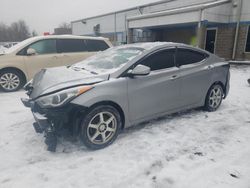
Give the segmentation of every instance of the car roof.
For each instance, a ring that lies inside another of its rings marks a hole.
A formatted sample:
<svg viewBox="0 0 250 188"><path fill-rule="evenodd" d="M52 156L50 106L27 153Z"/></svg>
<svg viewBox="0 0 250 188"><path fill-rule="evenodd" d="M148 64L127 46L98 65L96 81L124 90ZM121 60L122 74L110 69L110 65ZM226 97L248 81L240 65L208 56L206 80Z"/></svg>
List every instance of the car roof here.
<svg viewBox="0 0 250 188"><path fill-rule="evenodd" d="M118 48L139 48L144 49L145 53L148 53L148 51L154 51L158 49L165 48L177 47L181 47L194 50L199 52L211 55L210 53L200 48L193 46L182 43L168 42L142 42L144 43L139 43L127 44L120 46L115 47Z"/></svg>
<svg viewBox="0 0 250 188"><path fill-rule="evenodd" d="M33 37L34 40L47 39L53 39L51 38L56 39L54 38L59 39L85 39L100 40L108 40L107 38L101 37L84 36L70 35L47 35L45 36L39 36Z"/></svg>
<svg viewBox="0 0 250 188"><path fill-rule="evenodd" d="M145 50L151 50L164 47L169 47L184 46L194 48L194 47L184 44L180 43L168 42L142 42L144 43L139 43L127 44L116 47L119 48L141 48Z"/></svg>

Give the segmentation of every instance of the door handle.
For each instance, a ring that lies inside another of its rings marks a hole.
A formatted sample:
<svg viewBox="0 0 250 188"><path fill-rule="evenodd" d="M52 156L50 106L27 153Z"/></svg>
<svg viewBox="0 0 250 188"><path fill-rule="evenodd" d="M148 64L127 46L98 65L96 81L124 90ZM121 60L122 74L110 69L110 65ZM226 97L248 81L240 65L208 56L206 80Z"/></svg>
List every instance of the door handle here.
<svg viewBox="0 0 250 188"><path fill-rule="evenodd" d="M171 78L171 80L174 80L178 78L178 75L173 75Z"/></svg>
<svg viewBox="0 0 250 188"><path fill-rule="evenodd" d="M208 65L207 68L209 70L215 67L212 65Z"/></svg>

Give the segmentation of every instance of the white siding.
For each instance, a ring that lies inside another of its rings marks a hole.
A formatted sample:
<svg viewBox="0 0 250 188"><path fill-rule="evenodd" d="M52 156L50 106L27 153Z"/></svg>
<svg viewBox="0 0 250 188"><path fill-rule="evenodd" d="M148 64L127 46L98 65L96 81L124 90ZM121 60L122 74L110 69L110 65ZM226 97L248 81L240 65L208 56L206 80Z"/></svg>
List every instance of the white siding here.
<svg viewBox="0 0 250 188"><path fill-rule="evenodd" d="M178 14L162 16L158 17L148 18L143 19L133 20L129 22L129 28L133 28L150 27L155 26L168 25L182 23L188 23L197 22L198 19L199 21L199 12L197 11L195 12L189 12Z"/></svg>
<svg viewBox="0 0 250 188"><path fill-rule="evenodd" d="M116 29L115 28L115 12L107 15L86 19L82 19L86 21L86 24L84 24L80 21L76 22L72 22L72 30L73 34L78 35L93 35L94 33L93 29L95 25L100 24L100 33L114 33L115 29L117 33L126 33L126 18L129 17L140 15L139 9L135 8L128 11L124 11L116 13ZM154 18L150 18L130 21L129 26L130 28L143 27L157 26L171 24L184 23L195 22L199 21L199 17L197 11L186 13L181 13L173 15L163 16ZM233 3L240 0L233 0L233 2L231 3L226 4L204 10L202 20L206 20L210 22L225 23L236 22L237 7L233 6ZM213 2L216 0L170 0L170 1L156 5L152 5L141 8L142 13L145 14L167 10L172 10L170 9L184 7L204 3ZM243 8L242 12L241 21L250 21L250 0L243 0Z"/></svg>

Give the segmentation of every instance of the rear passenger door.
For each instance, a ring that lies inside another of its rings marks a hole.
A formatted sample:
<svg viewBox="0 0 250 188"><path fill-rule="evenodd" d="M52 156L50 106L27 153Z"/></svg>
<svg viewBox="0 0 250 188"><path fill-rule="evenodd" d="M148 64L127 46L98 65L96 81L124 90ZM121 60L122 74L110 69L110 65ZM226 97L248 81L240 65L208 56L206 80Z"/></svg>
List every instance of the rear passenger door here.
<svg viewBox="0 0 250 188"><path fill-rule="evenodd" d="M195 106L201 103L206 96L207 90L209 86L211 78L211 71L207 68L206 63L205 63L208 56L209 55L192 49L184 48L178 48L177 53L176 60L178 65L180 69L181 92L181 99L180 99L183 106Z"/></svg>
<svg viewBox="0 0 250 188"><path fill-rule="evenodd" d="M68 66L66 65L71 65L80 61L90 56L91 55L93 55L93 53L89 53L86 46L85 41L82 39L57 39L57 52L63 56L62 61L62 65Z"/></svg>
<svg viewBox="0 0 250 188"><path fill-rule="evenodd" d="M105 43L106 42L100 40L100 42L98 43L92 42L91 40L83 39L58 39L57 42L57 51L63 55L63 65L71 65L85 59L90 56L94 55L96 52L104 50L110 47Z"/></svg>

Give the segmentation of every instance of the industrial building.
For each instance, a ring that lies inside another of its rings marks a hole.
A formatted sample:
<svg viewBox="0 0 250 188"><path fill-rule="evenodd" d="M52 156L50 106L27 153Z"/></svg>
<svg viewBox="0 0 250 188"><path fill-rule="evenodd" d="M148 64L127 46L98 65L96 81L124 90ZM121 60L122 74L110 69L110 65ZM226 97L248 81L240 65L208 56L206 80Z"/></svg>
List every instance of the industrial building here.
<svg viewBox="0 0 250 188"><path fill-rule="evenodd" d="M72 28L72 34L77 35L82 35L101 36L108 37L114 44L118 44L153 41L162 41L179 42L193 45L205 49L222 57L228 60L250 60L250 0L164 0L124 10L114 12L93 17L80 19L71 22Z"/></svg>

